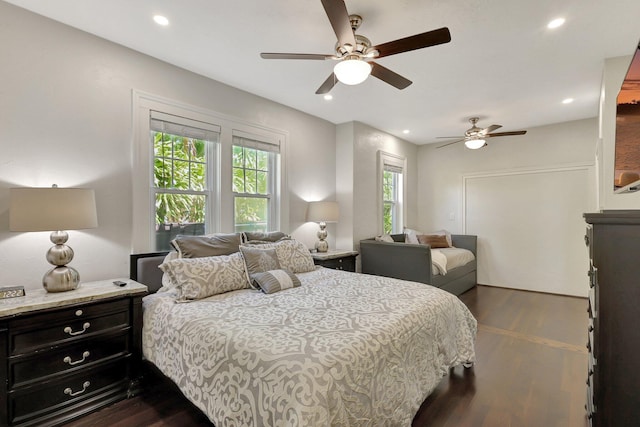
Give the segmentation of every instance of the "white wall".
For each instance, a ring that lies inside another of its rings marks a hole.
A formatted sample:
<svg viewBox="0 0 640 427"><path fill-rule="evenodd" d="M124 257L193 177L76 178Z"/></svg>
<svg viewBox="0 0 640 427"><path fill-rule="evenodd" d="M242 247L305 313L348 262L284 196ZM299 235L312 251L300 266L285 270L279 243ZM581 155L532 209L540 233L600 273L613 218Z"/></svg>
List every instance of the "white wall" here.
<svg viewBox="0 0 640 427"><path fill-rule="evenodd" d="M580 206L586 210L595 209L595 185L594 156L597 137L597 120L594 118L528 129L527 135L489 139L487 147L477 150L469 150L461 143L438 149L436 144L421 146L418 151L418 221L415 228L423 231L436 230L444 228L456 233L465 233L464 215L464 178L476 175L498 175L510 172L544 170L569 167L578 165L589 169L584 185L588 199L587 206ZM532 274L542 267L538 262L525 261L530 254L523 253L524 260L522 264L527 266ZM568 261L575 264L574 269L587 267L587 255L585 250L581 258ZM512 244L514 248L519 247L519 234L514 232ZM504 205L502 202L486 197L486 204ZM529 243L539 248L552 243L542 241ZM496 285L518 288L519 283L500 283ZM479 229L479 240L482 240L482 226L474 222L475 231ZM484 272L481 261L478 272L481 277ZM576 215L575 222L583 224L583 219ZM554 291L547 289L539 288L534 290ZM562 188L563 182L556 183ZM566 192L572 191L567 185ZM575 236L576 241L582 236ZM556 293L573 293L560 291Z"/></svg>
<svg viewBox="0 0 640 427"><path fill-rule="evenodd" d="M379 217L379 203L378 196L380 183L378 181L378 150L403 157L407 159L407 186L405 206L407 224L412 224L416 222L417 205L415 195L417 191L417 165L416 160L418 150L417 146L367 125L359 122L355 122L345 126L352 126L353 130L350 139L353 148L353 222L351 236L354 245L358 246L359 240L379 235L382 221ZM338 125L339 129L345 125Z"/></svg>
<svg viewBox="0 0 640 427"><path fill-rule="evenodd" d="M282 227L310 246L314 244L316 227L305 222L306 201L335 197L335 126L328 122L170 65L0 1L0 57L4 63L0 70L0 236L0 286L23 285L28 288L39 288L43 273L50 267L44 258L49 246L48 233L13 233L8 231L9 187L49 186L55 182L61 187L83 186L96 189L99 228L91 230L70 232L70 245L76 252L72 265L79 270L83 281L87 281L127 275L132 232L131 151L132 89L138 90L288 132L289 224Z"/></svg>
<svg viewBox="0 0 640 427"><path fill-rule="evenodd" d="M599 175L598 179L599 199L599 209L640 209L640 192L618 194L614 194L615 156L616 114L616 100L633 56L626 56L606 59L604 68L601 92L599 130L601 138L601 146L599 147L598 166Z"/></svg>

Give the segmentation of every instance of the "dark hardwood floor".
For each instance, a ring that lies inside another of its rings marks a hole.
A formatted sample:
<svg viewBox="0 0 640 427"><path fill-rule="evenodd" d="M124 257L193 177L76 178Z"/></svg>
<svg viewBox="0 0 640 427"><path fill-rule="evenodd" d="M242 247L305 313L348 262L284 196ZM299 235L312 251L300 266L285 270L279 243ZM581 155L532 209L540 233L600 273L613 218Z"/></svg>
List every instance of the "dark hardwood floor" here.
<svg viewBox="0 0 640 427"><path fill-rule="evenodd" d="M586 397L587 352L585 347L587 326L587 300L583 299L483 286L479 286L461 296L461 300L469 307L479 323L476 347L477 363L472 369L454 368L426 400L416 415L412 427L528 427L584 427L586 423L584 404ZM144 395L120 402L68 424L73 427L109 427L152 426L163 427L208 426L213 425L177 391L161 382L155 382Z"/></svg>

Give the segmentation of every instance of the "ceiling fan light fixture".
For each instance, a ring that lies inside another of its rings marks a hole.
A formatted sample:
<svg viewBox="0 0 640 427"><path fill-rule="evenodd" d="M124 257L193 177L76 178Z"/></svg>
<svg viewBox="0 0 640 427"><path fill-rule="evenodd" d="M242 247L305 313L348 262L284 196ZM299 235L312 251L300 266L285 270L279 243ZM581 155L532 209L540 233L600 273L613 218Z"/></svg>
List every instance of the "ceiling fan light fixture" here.
<svg viewBox="0 0 640 427"><path fill-rule="evenodd" d="M483 139L469 139L464 142L465 146L470 149L477 149L481 148L486 145L486 141Z"/></svg>
<svg viewBox="0 0 640 427"><path fill-rule="evenodd" d="M351 85L356 85L365 81L370 74L372 69L371 65L363 60L353 58L355 59L346 59L337 63L334 68L334 73L339 81L344 84Z"/></svg>

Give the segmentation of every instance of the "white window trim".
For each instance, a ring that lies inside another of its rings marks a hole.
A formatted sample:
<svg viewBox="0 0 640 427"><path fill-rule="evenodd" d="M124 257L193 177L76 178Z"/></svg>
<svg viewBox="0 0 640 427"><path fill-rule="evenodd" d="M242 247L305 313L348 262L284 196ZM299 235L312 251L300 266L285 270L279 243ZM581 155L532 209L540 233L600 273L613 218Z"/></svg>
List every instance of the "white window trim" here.
<svg viewBox="0 0 640 427"><path fill-rule="evenodd" d="M148 93L132 89L132 154L131 158L132 184L133 229L131 247L134 252L146 252L152 250L154 246L151 223L154 206L152 199L152 185L153 171L150 163L154 152L149 142L150 128L149 118L151 110L163 112L206 123L210 123L221 127L217 155L219 166L215 168L214 182L211 189L213 195L210 204L210 232L224 232L233 230L233 208L231 147L233 134L240 132L256 136L265 141L276 141L280 146L277 183L279 197L276 201L280 209L273 226L288 232L289 222L289 203L286 166L287 162L287 145L289 134L285 131L249 122L245 120Z"/></svg>
<svg viewBox="0 0 640 427"><path fill-rule="evenodd" d="M407 194L407 161L405 157L379 150L377 162L377 187L378 191L377 198L378 204L377 227L379 235L383 233L384 203L383 186L384 170L385 164L402 170L402 199L397 207L400 213L401 223L397 232L401 233L403 228L406 223L406 211L405 206Z"/></svg>

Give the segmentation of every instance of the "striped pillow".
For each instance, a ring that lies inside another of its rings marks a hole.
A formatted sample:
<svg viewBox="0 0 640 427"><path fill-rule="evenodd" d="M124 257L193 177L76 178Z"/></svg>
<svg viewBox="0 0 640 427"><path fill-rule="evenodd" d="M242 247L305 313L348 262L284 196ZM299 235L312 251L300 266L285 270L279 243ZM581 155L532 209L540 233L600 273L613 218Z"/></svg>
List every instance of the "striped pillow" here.
<svg viewBox="0 0 640 427"><path fill-rule="evenodd" d="M287 270L281 269L271 270L264 272L252 274L252 277L254 281L264 293L269 294L283 290L301 286L301 283L297 276Z"/></svg>

